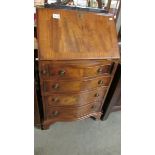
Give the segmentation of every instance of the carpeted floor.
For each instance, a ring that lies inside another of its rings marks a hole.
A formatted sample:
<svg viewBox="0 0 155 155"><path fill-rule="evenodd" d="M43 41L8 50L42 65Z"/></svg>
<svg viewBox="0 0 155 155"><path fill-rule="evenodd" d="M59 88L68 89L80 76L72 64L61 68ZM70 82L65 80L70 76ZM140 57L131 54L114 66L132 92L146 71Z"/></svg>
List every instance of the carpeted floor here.
<svg viewBox="0 0 155 155"><path fill-rule="evenodd" d="M49 130L46 130L34 129L34 155L121 155L121 112L113 112L106 121L95 121L91 119L87 119L80 121L69 122L65 123L63 122L55 123L55 124L51 126Z"/></svg>

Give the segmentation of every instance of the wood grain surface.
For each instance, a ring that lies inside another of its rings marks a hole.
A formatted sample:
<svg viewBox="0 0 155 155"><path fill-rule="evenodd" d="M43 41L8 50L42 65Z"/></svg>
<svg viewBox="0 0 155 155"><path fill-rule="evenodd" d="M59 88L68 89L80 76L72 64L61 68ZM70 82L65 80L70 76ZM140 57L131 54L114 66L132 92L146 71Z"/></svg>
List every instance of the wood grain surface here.
<svg viewBox="0 0 155 155"><path fill-rule="evenodd" d="M62 93L64 94L57 93L46 96L43 96L44 100L47 105L47 106L51 107L52 106L58 106L75 107L80 106L90 103L94 101L102 101L103 98L106 92L107 88L105 86L104 88L100 88L90 91L79 93L72 93L68 94Z"/></svg>
<svg viewBox="0 0 155 155"><path fill-rule="evenodd" d="M76 80L72 81L68 80L69 81L65 80L44 80L42 84L41 85L43 90L43 94L57 93L57 92L61 93L65 93L66 91L66 93L77 92L89 90L92 90L98 87L104 87L109 85L111 78L110 76L103 76L101 77L94 78L87 80L82 80L74 81Z"/></svg>
<svg viewBox="0 0 155 155"><path fill-rule="evenodd" d="M50 120L51 118L54 119L64 119L68 120L78 118L93 112L96 112L100 110L100 104L99 104L96 102L89 104L76 108L72 108L56 107L48 108L47 111L47 116Z"/></svg>
<svg viewBox="0 0 155 155"><path fill-rule="evenodd" d="M106 59L119 58L119 52L117 42L117 37L114 20L112 16L108 14L100 14L96 13L86 12L71 10L53 9L37 8L37 29L38 33L39 51L39 60L60 60L83 59ZM57 15L61 18L53 18L53 15Z"/></svg>
<svg viewBox="0 0 155 155"><path fill-rule="evenodd" d="M46 80L49 79L76 79L93 77L103 75L110 75L113 66L113 62L111 61L98 61L100 62L94 61L94 62L92 61L88 62L84 60L83 61L79 61L79 63L78 63L74 61L71 63L72 62L61 61L57 62L53 61L40 61L40 72L42 79Z"/></svg>

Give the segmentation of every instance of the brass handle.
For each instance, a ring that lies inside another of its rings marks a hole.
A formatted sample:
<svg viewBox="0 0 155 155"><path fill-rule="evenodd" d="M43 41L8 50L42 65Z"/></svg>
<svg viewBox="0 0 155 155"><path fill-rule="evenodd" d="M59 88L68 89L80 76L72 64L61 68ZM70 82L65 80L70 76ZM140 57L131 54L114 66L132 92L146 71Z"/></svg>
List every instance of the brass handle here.
<svg viewBox="0 0 155 155"><path fill-rule="evenodd" d="M60 76L64 76L65 74L65 70L60 70L59 73Z"/></svg>
<svg viewBox="0 0 155 155"><path fill-rule="evenodd" d="M54 90L55 89L58 89L59 88L59 84L57 83L52 86Z"/></svg>
<svg viewBox="0 0 155 155"><path fill-rule="evenodd" d="M52 102L58 102L60 100L57 98L52 98Z"/></svg>
<svg viewBox="0 0 155 155"><path fill-rule="evenodd" d="M100 95L97 93L96 92L95 97L98 97Z"/></svg>
<svg viewBox="0 0 155 155"><path fill-rule="evenodd" d="M103 85L104 81L103 83L103 80L99 80L98 83L99 85Z"/></svg>
<svg viewBox="0 0 155 155"><path fill-rule="evenodd" d="M60 113L57 111L53 111L52 114L54 116L56 116Z"/></svg>
<svg viewBox="0 0 155 155"><path fill-rule="evenodd" d="M97 73L100 73L98 74L102 73L103 69L101 68L100 67L97 71Z"/></svg>

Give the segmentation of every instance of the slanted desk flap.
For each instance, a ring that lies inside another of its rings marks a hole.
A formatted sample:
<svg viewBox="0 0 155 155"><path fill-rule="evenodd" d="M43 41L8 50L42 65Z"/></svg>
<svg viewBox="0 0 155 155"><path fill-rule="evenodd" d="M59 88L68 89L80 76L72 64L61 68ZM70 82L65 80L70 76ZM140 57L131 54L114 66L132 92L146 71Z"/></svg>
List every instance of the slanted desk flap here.
<svg viewBox="0 0 155 155"><path fill-rule="evenodd" d="M83 59L104 59L119 58L119 52L117 42L117 37L114 19L111 15L80 11L74 10L53 9L41 8L37 8L37 22L39 49L39 60L60 60Z"/></svg>

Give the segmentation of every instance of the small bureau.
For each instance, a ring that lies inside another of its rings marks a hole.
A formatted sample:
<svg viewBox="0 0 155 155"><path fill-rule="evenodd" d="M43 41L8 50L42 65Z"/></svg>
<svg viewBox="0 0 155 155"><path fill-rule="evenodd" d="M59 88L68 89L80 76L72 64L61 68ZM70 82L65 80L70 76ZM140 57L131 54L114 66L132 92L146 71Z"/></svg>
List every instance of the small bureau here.
<svg viewBox="0 0 155 155"><path fill-rule="evenodd" d="M90 117L93 117L99 120L103 113L102 108L117 66L119 58L119 53L117 43L117 38L114 19L110 14L104 13L97 13L85 11L54 8L37 8L37 30L38 38L39 60L39 73L43 112L42 125L43 129L47 129L53 123L61 121L69 121L78 120Z"/></svg>

